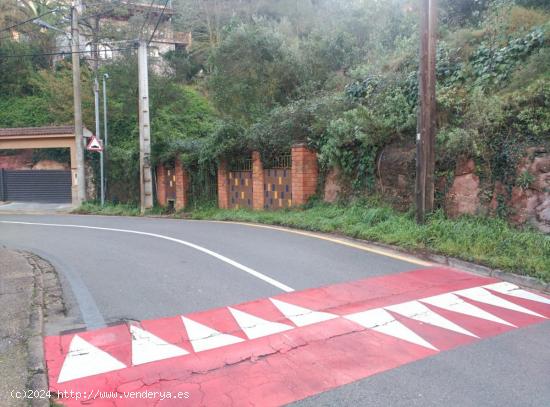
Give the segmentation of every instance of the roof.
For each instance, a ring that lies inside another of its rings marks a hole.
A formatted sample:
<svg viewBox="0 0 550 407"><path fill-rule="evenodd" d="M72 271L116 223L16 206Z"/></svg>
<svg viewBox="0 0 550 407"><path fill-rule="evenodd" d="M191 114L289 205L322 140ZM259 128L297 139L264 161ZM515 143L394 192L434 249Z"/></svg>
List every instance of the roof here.
<svg viewBox="0 0 550 407"><path fill-rule="evenodd" d="M0 137L15 137L19 136L23 137L28 136L49 135L74 134L74 126L53 126L37 127L15 128L0 128Z"/></svg>

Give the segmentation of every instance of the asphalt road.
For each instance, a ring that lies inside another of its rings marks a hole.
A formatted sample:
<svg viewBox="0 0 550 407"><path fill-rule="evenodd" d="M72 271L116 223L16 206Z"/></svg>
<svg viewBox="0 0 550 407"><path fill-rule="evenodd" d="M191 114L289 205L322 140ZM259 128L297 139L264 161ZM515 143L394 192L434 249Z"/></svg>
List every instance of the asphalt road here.
<svg viewBox="0 0 550 407"><path fill-rule="evenodd" d="M228 223L142 218L55 215L0 215L0 221L42 223L51 225L35 225L16 223L0 223L0 245L31 250L50 261L59 271L67 304L73 317L70 323L82 322L90 329L124 319L142 320L199 311L275 295L291 289L298 290L423 268L420 264L386 256L328 241L282 231ZM303 405L434 406L550 406L550 322L546 322L436 355L315 396L298 403ZM93 228L65 227L61 225L89 226Z"/></svg>

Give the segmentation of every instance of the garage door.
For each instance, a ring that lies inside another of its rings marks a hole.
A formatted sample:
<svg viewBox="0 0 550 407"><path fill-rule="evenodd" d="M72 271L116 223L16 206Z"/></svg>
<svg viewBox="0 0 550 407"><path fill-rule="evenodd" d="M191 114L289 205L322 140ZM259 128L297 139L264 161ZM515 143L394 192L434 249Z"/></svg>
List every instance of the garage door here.
<svg viewBox="0 0 550 407"><path fill-rule="evenodd" d="M21 201L34 202L57 203L71 203L71 171L49 170L2 170L0 176L0 199L7 201Z"/></svg>

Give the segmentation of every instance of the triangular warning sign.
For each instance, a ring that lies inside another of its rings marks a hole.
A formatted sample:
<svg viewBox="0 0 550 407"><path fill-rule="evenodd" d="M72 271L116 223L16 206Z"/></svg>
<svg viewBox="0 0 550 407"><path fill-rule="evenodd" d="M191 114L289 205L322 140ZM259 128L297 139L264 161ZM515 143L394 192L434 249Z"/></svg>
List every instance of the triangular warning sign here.
<svg viewBox="0 0 550 407"><path fill-rule="evenodd" d="M94 151L99 152L103 151L103 148L100 142L96 136L94 135L93 134L87 146L87 150L90 151Z"/></svg>

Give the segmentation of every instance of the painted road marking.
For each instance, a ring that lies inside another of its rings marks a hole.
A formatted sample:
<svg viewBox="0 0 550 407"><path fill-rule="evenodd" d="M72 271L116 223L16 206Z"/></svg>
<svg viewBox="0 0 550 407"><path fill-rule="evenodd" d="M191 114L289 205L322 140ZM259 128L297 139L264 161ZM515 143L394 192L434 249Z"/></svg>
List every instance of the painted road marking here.
<svg viewBox="0 0 550 407"><path fill-rule="evenodd" d="M69 350L64 362L58 379L58 383L62 383L67 381L113 371L128 367L110 355L84 340L77 335L72 338L70 345Z"/></svg>
<svg viewBox="0 0 550 407"><path fill-rule="evenodd" d="M468 298L475 301L481 302L499 307L505 308L511 310L528 314L544 318L539 314L518 305L499 297L492 294L488 291L482 287L476 287L472 288L455 292L460 296Z"/></svg>
<svg viewBox="0 0 550 407"><path fill-rule="evenodd" d="M156 336L134 325L130 325L129 327L132 338L132 363L134 366L142 364L185 355L189 353L183 349L171 344Z"/></svg>
<svg viewBox="0 0 550 407"><path fill-rule="evenodd" d="M477 336L449 320L436 313L418 301L412 301L392 306L386 307L386 309L412 319L438 327L473 337L477 337Z"/></svg>
<svg viewBox="0 0 550 407"><path fill-rule="evenodd" d="M229 310L249 339L255 339L266 336L285 331L293 328L292 326L282 323L269 321L233 308L229 307Z"/></svg>
<svg viewBox="0 0 550 407"><path fill-rule="evenodd" d="M235 224L237 225L268 229L290 233L323 240L342 245L369 252L391 258L425 267L429 267L434 266L434 263L421 260L417 258L403 254L396 253L392 251L368 246L364 243L355 243L351 241L328 236L316 233L305 231L282 227L267 225L253 223L230 221L207 221L205 222L218 223Z"/></svg>
<svg viewBox="0 0 550 407"><path fill-rule="evenodd" d="M451 311L487 320L514 327L514 325L472 304L466 302L453 293L444 294L428 298L422 298L420 301Z"/></svg>
<svg viewBox="0 0 550 407"><path fill-rule="evenodd" d="M435 347L410 329L398 321L387 311L385 309L379 308L353 314L344 317L366 328L372 329L378 332L431 349L437 351Z"/></svg>
<svg viewBox="0 0 550 407"><path fill-rule="evenodd" d="M195 352L199 352L217 348L244 341L240 338L232 335L222 333L205 325L199 323L188 318L182 316L182 319L188 334L189 340Z"/></svg>
<svg viewBox="0 0 550 407"><path fill-rule="evenodd" d="M313 310L302 307L285 302L272 298L270 300L281 312L284 316L293 322L296 326L301 327L337 318L337 315L332 314L325 312L313 311Z"/></svg>
<svg viewBox="0 0 550 407"><path fill-rule="evenodd" d="M116 326L75 334L47 337L43 340L51 392L78 391L82 392L97 391L188 391L192 395L186 404L224 406L232 403L271 406L286 404L450 349L550 319L550 305L547 297L526 291L519 297L498 291L515 292L522 289L513 285L503 285L493 278L480 277L445 268L431 268L280 295L276 297L198 313ZM496 292L504 302L485 303L459 294L477 292L479 288ZM141 404L135 400L98 400L89 400L92 405L136 406ZM80 405L74 400L63 400L66 405Z"/></svg>
<svg viewBox="0 0 550 407"><path fill-rule="evenodd" d="M62 224L41 223L14 221L0 221L0 223L37 226L58 227L75 228L96 230L116 232L132 234L158 238L181 244L199 251L216 258L261 280L286 292L292 292L294 289L264 274L250 268L218 253L190 242L168 236L152 233L133 230L99 227L82 225Z"/></svg>
<svg viewBox="0 0 550 407"><path fill-rule="evenodd" d="M500 283L491 284L484 287L488 289L503 294L504 294L513 296L519 298L530 300L547 304L550 304L550 299L541 296L525 290L521 289L515 285L511 283L507 282L498 282Z"/></svg>

